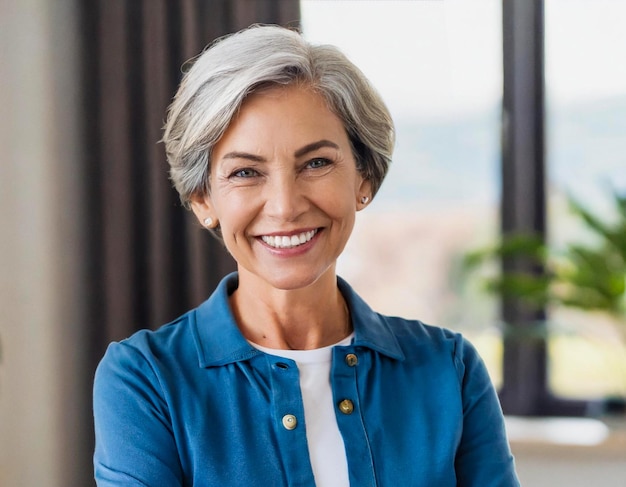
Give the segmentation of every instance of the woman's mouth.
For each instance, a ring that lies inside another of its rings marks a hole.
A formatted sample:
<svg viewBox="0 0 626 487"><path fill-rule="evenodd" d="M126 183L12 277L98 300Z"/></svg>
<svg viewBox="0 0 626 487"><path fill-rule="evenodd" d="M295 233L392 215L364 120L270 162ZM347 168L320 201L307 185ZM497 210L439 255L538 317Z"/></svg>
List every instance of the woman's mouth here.
<svg viewBox="0 0 626 487"><path fill-rule="evenodd" d="M275 248L294 248L309 242L315 235L319 231L316 229L314 230L308 231L293 235L287 236L282 236L278 235L274 236L262 236L261 239L269 246Z"/></svg>

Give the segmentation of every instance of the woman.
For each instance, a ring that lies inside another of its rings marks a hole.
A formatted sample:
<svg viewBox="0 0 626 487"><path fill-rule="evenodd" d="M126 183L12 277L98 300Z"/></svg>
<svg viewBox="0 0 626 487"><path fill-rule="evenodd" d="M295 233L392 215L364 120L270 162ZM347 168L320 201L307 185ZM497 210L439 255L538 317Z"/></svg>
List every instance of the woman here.
<svg viewBox="0 0 626 487"><path fill-rule="evenodd" d="M174 184L199 221L219 237L237 262L238 272L226 277L206 302L158 331L141 331L130 338L110 346L96 373L94 403L96 430L95 475L99 486L438 486L518 486L504 430L501 410L485 369L474 349L460 335L416 322L374 313L335 272L336 262L351 234L356 214L372 201L388 169L394 141L393 125L385 105L359 70L332 46L309 46L298 33L278 27L257 26L223 39L204 52L186 74L170 108L163 138Z"/></svg>

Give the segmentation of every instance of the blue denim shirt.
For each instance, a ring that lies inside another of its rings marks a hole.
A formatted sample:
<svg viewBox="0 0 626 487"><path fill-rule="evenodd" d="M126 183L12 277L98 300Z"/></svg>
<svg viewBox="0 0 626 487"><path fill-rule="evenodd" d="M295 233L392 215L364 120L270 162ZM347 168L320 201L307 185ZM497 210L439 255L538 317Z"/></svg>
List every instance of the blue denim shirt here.
<svg viewBox="0 0 626 487"><path fill-rule="evenodd" d="M205 303L155 332L144 330L123 341L111 344L97 370L94 388L96 447L94 459L97 486L292 487L311 487L315 485L309 457L297 366L290 360L266 354L253 348L239 332L227 299L237 286L237 274L228 275ZM460 335L414 321L380 315L372 311L342 279L337 282L350 310L355 336L352 345L334 347L330 378L338 425L345 443L351 486L412 487L450 487L455 486L506 487L519 485L505 433L501 408L484 366L473 347ZM296 416L293 422L282 421L288 415Z"/></svg>

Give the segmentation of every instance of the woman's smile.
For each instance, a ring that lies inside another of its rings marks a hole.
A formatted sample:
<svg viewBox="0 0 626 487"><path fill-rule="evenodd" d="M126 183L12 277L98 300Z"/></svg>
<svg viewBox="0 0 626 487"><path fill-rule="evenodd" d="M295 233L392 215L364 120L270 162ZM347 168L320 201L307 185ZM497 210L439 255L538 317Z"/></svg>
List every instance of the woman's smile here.
<svg viewBox="0 0 626 487"><path fill-rule="evenodd" d="M315 230L304 231L291 234L263 235L260 239L270 247L277 249L289 249L299 247L311 241L317 233L319 229L313 229Z"/></svg>

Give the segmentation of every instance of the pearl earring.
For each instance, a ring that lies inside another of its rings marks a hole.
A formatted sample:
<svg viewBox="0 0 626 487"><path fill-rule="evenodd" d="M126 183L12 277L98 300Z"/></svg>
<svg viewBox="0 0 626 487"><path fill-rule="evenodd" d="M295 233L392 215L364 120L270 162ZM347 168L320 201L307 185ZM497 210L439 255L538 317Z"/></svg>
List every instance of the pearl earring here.
<svg viewBox="0 0 626 487"><path fill-rule="evenodd" d="M210 217L206 217L208 218L204 219L204 225L207 227L211 227L213 223L213 219Z"/></svg>
<svg viewBox="0 0 626 487"><path fill-rule="evenodd" d="M364 204L368 203L369 199L369 196L363 196L361 199L361 203Z"/></svg>

